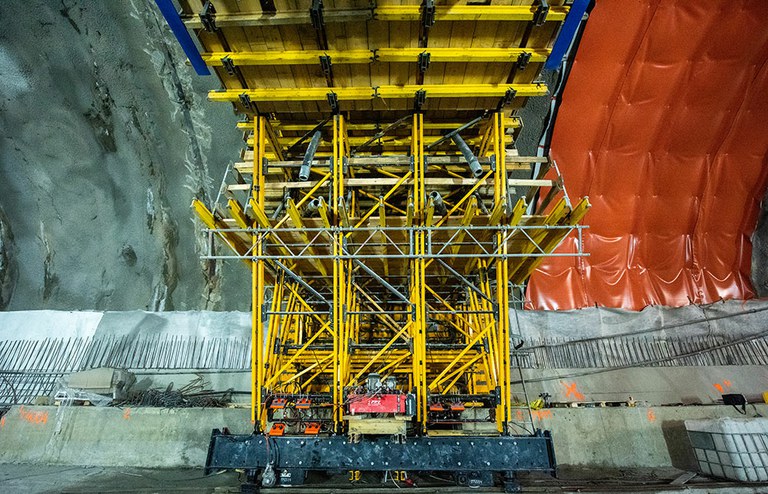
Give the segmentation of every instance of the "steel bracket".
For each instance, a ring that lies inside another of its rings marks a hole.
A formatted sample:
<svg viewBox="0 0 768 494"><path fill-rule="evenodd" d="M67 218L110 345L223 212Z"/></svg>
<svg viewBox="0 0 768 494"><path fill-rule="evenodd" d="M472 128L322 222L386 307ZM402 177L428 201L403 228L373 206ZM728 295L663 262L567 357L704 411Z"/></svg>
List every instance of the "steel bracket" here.
<svg viewBox="0 0 768 494"><path fill-rule="evenodd" d="M265 177L268 174L269 170L269 160L265 155L262 159L262 173Z"/></svg>
<svg viewBox="0 0 768 494"><path fill-rule="evenodd" d="M340 112L338 97L335 92L329 92L327 95L327 100L329 104L330 108L332 114L336 115Z"/></svg>
<svg viewBox="0 0 768 494"><path fill-rule="evenodd" d="M316 29L322 29L324 25L323 13L323 9L324 5L322 0L313 0L310 9L310 17L311 25Z"/></svg>
<svg viewBox="0 0 768 494"><path fill-rule="evenodd" d="M247 109L251 109L251 105L252 103L250 98L248 94L244 92L237 97L242 105Z"/></svg>
<svg viewBox="0 0 768 494"><path fill-rule="evenodd" d="M523 52L518 56L517 61L517 67L520 71L524 70L527 66L531 59L532 55L530 52Z"/></svg>
<svg viewBox="0 0 768 494"><path fill-rule="evenodd" d="M550 7L548 1L549 0L540 0L537 9L534 14L533 19L533 23L537 26L542 26L546 22Z"/></svg>
<svg viewBox="0 0 768 494"><path fill-rule="evenodd" d="M425 89L420 89L415 93L414 102L414 112L420 113L425 102L426 102L427 93Z"/></svg>
<svg viewBox="0 0 768 494"><path fill-rule="evenodd" d="M508 88L504 95L499 103L498 108L499 111L505 107L512 103L512 102L516 96L517 91L513 88Z"/></svg>
<svg viewBox="0 0 768 494"><path fill-rule="evenodd" d="M226 56L221 58L222 65L226 71L228 75L233 76L231 75L235 75L235 66L233 61L228 55Z"/></svg>
<svg viewBox="0 0 768 494"><path fill-rule="evenodd" d="M423 1L420 7L421 17L419 43L421 48L426 48L428 45L429 30L435 23L435 5L434 0L423 0Z"/></svg>
<svg viewBox="0 0 768 494"><path fill-rule="evenodd" d="M275 0L260 0L260 4L261 8L264 13L276 13L276 7L274 1Z"/></svg>
<svg viewBox="0 0 768 494"><path fill-rule="evenodd" d="M332 58L328 55L321 55L319 58L321 69L329 87L333 87L334 84L334 80L332 68Z"/></svg>
<svg viewBox="0 0 768 494"><path fill-rule="evenodd" d="M430 64L431 54L425 51L419 54L417 60L418 66L420 73L424 74L427 70Z"/></svg>
<svg viewBox="0 0 768 494"><path fill-rule="evenodd" d="M210 0L207 0L202 9L199 15L202 24L204 29L209 32L214 32L218 30L218 29L215 23L215 18L216 10Z"/></svg>

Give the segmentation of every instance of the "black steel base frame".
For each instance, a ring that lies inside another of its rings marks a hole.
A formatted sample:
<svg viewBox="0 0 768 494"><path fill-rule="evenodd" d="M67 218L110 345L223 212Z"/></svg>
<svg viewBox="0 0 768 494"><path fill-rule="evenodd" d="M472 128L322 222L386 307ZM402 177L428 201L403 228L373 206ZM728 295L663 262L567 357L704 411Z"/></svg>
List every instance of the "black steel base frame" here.
<svg viewBox="0 0 768 494"><path fill-rule="evenodd" d="M238 469L255 470L262 469L271 464L274 469L299 469L309 471L340 471L344 470L381 471L403 470L412 472L425 471L485 471L502 472L507 475L517 472L540 471L555 474L556 464L552 439L549 431L537 431L534 436L458 437L408 437L401 443L388 436L364 437L358 442L350 442L346 436L313 437L291 436L271 437L264 435L232 435L225 430L213 429L206 464L206 474L221 470Z"/></svg>

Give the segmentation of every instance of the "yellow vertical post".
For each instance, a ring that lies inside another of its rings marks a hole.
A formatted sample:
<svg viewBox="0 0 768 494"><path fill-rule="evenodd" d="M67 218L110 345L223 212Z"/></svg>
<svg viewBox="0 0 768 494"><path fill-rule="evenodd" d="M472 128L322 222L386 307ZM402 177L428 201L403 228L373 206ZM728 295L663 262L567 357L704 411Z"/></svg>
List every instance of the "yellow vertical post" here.
<svg viewBox="0 0 768 494"><path fill-rule="evenodd" d="M333 287L332 326L334 333L333 354L333 374L332 391L334 407L334 419L335 429L340 432L343 418L343 395L342 382L343 358L344 318L344 301L346 297L345 263L342 259L344 233L340 229L341 202L344 195L344 158L348 148L345 141L345 132L343 115L335 115L333 123L333 151L332 208L336 223L336 228L333 241Z"/></svg>
<svg viewBox="0 0 768 494"><path fill-rule="evenodd" d="M504 229L499 229L496 235L497 253L498 257L496 261L497 302L498 310L497 331L499 382L501 393L501 404L497 409L497 415L500 411L503 420L503 428L508 430L508 423L511 418L511 388L509 322L508 260L507 256L508 252ZM496 165L494 197L497 204L505 199L507 194L507 173L505 159L505 118L503 112L498 112L493 115L493 129L494 151L496 158Z"/></svg>
<svg viewBox="0 0 768 494"><path fill-rule="evenodd" d="M253 251L257 259L252 264L252 347L251 369L252 379L251 394L251 419L257 429L264 430L266 426L266 415L262 409L262 391L264 380L264 319L263 315L265 280L265 266L262 257L264 253L264 244L254 230L251 236ZM256 117L254 121L253 160L253 196L259 206L264 207L265 195L263 161L266 145L265 117Z"/></svg>
<svg viewBox="0 0 768 494"><path fill-rule="evenodd" d="M423 131L423 114L417 113L413 115L412 141L411 146L414 163L413 197L414 211L413 253L415 257L411 262L411 303L415 306L414 323L412 327L413 355L413 375L417 398L417 421L421 423L422 431L426 430L428 407L428 396L426 360L426 320L425 265L424 255L426 254L425 243L426 233L423 228L425 215L425 177Z"/></svg>

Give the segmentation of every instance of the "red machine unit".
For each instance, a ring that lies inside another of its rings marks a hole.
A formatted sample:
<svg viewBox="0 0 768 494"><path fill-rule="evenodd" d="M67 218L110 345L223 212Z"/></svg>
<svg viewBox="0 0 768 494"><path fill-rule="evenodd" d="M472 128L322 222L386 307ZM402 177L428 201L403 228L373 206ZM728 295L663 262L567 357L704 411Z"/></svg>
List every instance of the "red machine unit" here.
<svg viewBox="0 0 768 494"><path fill-rule="evenodd" d="M351 415L366 413L395 413L406 414L406 394L396 394L377 394L370 396L363 394L352 394L348 395L348 410Z"/></svg>

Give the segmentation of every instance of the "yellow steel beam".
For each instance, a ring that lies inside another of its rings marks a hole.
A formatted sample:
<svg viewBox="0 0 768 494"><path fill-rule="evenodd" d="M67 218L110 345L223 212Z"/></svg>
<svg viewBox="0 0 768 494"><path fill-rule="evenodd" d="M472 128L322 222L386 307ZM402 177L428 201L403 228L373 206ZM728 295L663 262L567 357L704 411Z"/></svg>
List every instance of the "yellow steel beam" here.
<svg viewBox="0 0 768 494"><path fill-rule="evenodd" d="M409 99L414 97L417 91L426 90L427 99L433 98L492 97L503 97L509 89L514 90L517 97L545 96L548 90L546 84L539 84L453 84L431 85L385 85L374 87L344 87L324 88L320 87L286 88L274 87L270 88L214 90L209 92L208 96L211 101L228 102L236 102L240 100L240 94L246 94L253 102L308 101L326 101L329 93L334 92L340 101L359 101L377 98L388 99Z"/></svg>
<svg viewBox="0 0 768 494"><path fill-rule="evenodd" d="M299 236L307 247L306 246L307 253L311 256L317 256L314 247L310 245L311 241L305 230L301 215L292 198L288 198L286 207L288 215L291 217L294 227L298 229ZM327 276L328 273L323 263L317 259L311 259L311 262L322 276Z"/></svg>
<svg viewBox="0 0 768 494"><path fill-rule="evenodd" d="M428 389L433 392L443 381L447 380L450 369L460 362L465 355L493 328L493 324L489 324L481 331L477 333L443 370L429 385Z"/></svg>
<svg viewBox="0 0 768 494"><path fill-rule="evenodd" d="M342 365L344 358L342 354L343 344L340 340L345 323L346 299L347 290L346 275L347 263L342 260L344 237L342 232L335 232L332 239L333 261L333 306L332 323L337 335L333 341L334 364L332 384L331 384L334 409L333 418L336 431L340 431L343 418L343 387ZM333 184L332 188L331 205L336 216L336 220L342 223L348 222L344 203L344 158L348 155L345 140L347 136L342 115L333 115L333 149L332 172Z"/></svg>
<svg viewBox="0 0 768 494"><path fill-rule="evenodd" d="M410 140L405 137L398 138L392 137L382 137L370 145L373 146L382 146L386 148L393 148L410 146ZM353 146L359 145L369 140L367 137L348 137L349 144ZM481 138L476 137L474 138L464 138L465 142L470 146L481 145ZM443 137L442 136L425 136L424 141L425 145L430 144ZM283 145L283 149L287 149L297 142L298 138L291 137L290 140ZM324 148L329 147L333 144L329 141L321 139L318 148ZM513 143L513 136L505 136L506 143ZM252 146L254 140L249 137L246 141L247 146Z"/></svg>
<svg viewBox="0 0 768 494"><path fill-rule="evenodd" d="M410 328L414 321L409 321L380 349L361 370L357 372L348 385L356 385L358 381L361 377L381 356L385 354L390 347L399 339L403 337Z"/></svg>
<svg viewBox="0 0 768 494"><path fill-rule="evenodd" d="M318 212L322 222L324 228L329 229L331 228L330 218L329 217L327 204L322 196L318 198L320 203L318 207Z"/></svg>
<svg viewBox="0 0 768 494"><path fill-rule="evenodd" d="M408 172L396 182L392 186L390 189L381 199L385 201L401 187L407 180L411 178L412 174L411 172ZM362 216L355 226L356 229L363 225L368 218L377 210L379 204L375 204Z"/></svg>
<svg viewBox="0 0 768 494"><path fill-rule="evenodd" d="M503 428L511 419L511 391L509 323L509 295L508 244L505 240L502 231L498 231L496 237L497 253L502 255L496 264L496 301L498 308L498 317L496 321L496 341L499 346L497 352L497 365L500 372L501 403L497 410L497 414L503 416L502 423ZM493 136L493 146L497 169L495 184L495 193L496 201L500 201L507 197L508 187L508 178L506 168L505 130L506 130L504 113L499 112L494 114L492 118Z"/></svg>
<svg viewBox="0 0 768 494"><path fill-rule="evenodd" d="M226 229L227 225L213 215L213 214L199 199L194 199L191 205L198 216L208 228L213 230L220 229ZM234 232L217 232L220 238L236 253L241 256L245 255L248 250L244 241L239 238ZM246 265L250 262L246 260Z"/></svg>
<svg viewBox="0 0 768 494"><path fill-rule="evenodd" d="M449 21L533 21L537 6L513 5L509 6L499 5L437 5L434 19L438 22ZM421 17L420 5L384 5L376 7L373 11L369 8L361 9L336 9L328 8L323 10L323 19L326 23L349 22L364 22L372 17L379 21L419 21ZM218 13L215 17L216 25L221 28L232 27L291 25L312 23L307 9L301 10L286 10L273 13ZM564 6L551 6L546 18L547 22L564 20L569 8ZM185 15L182 20L188 28L199 29L204 26L198 15Z"/></svg>
<svg viewBox="0 0 768 494"><path fill-rule="evenodd" d="M224 52L211 52L202 54L203 60L210 66L224 66L224 60L230 61L236 66L310 65L318 65L320 56L329 56L334 65L349 64L363 64L375 62L390 63L416 63L421 53L430 54L430 62L478 62L482 63L497 62L516 62L519 56L525 53L531 53L531 62L545 62L551 50L547 49L505 48L467 48L460 50L453 48L431 48L382 48L370 50L308 50Z"/></svg>
<svg viewBox="0 0 768 494"><path fill-rule="evenodd" d="M468 5L437 5L435 9L435 22L448 21L529 21L533 20L537 7L528 5L484 5L480 6ZM421 19L421 10L419 4L413 5L382 5L377 7L375 11L375 19L385 21L416 21ZM562 6L551 6L546 21L563 21L570 8Z"/></svg>
<svg viewBox="0 0 768 494"><path fill-rule="evenodd" d="M251 410L251 419L257 430L265 430L267 417L262 405L262 392L265 377L264 332L264 318L262 314L265 296L265 262L260 258L252 263L251 278L252 356L251 361L251 379L252 383ZM260 116L254 119L254 133L253 173L254 198L257 204L264 204L265 194L264 188L265 176L263 168L263 159L266 148L266 117ZM255 255L262 256L264 252L264 243L254 230L251 236L251 247Z"/></svg>
<svg viewBox="0 0 768 494"><path fill-rule="evenodd" d="M540 246L546 253L552 252L567 235L571 231L568 229L549 230L545 238L541 241ZM587 197L584 197L564 219L561 223L565 226L570 225L575 225L582 220L591 206ZM530 257L525 260L519 272L514 273L514 280L526 280L541 263L544 259L544 255L535 257Z"/></svg>
<svg viewBox="0 0 768 494"><path fill-rule="evenodd" d="M456 244L456 245L451 246L451 251L453 255L458 254L463 240L467 232L466 227L470 226L478 207L476 196L472 196L469 201L461 220L459 226L462 227L456 234L452 242Z"/></svg>
<svg viewBox="0 0 768 494"><path fill-rule="evenodd" d="M274 128L281 131L302 132L306 132L315 128L317 123L297 123L274 120L270 122ZM379 124L369 123L347 124L347 131L378 131L391 125L391 123L383 122ZM424 124L424 130L452 130L466 123L462 121L446 121L444 122L428 122ZM237 128L243 130L252 130L253 125L253 121L242 121L237 123ZM518 128L522 125L519 117L511 117L507 127L514 128Z"/></svg>
<svg viewBox="0 0 768 494"><path fill-rule="evenodd" d="M246 215L242 207L238 201L234 199L228 199L228 208L232 217L235 221L238 227L245 229L251 227L251 221Z"/></svg>

